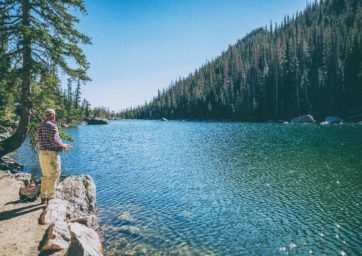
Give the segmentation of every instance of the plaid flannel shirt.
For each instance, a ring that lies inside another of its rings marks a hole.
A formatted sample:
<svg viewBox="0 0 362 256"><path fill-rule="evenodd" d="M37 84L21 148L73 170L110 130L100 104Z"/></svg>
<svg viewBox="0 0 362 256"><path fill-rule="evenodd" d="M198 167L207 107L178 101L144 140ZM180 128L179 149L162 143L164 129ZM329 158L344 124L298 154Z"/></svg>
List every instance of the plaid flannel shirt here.
<svg viewBox="0 0 362 256"><path fill-rule="evenodd" d="M63 144L59 134L58 128L57 128L56 124L51 121L43 121L40 126L38 130L38 143L40 150L59 151L63 150L62 149L62 144Z"/></svg>

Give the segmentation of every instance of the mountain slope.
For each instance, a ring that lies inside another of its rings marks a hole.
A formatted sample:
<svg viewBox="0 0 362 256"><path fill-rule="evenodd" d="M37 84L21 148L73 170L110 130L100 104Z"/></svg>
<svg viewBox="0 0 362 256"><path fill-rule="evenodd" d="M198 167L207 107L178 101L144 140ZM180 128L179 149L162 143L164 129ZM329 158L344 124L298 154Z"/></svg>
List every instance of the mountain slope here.
<svg viewBox="0 0 362 256"><path fill-rule="evenodd" d="M281 25L276 25L255 30L224 52L214 60L205 64L192 74L170 85L168 89L161 92L150 102L145 105L123 111L120 116L126 118L146 118L156 119L162 117L173 119L223 119L248 121L289 120L293 117L304 114L311 114L320 119L328 115L339 115L344 116L362 113L362 29L362 0L326 0L307 5L306 9L292 17L285 17Z"/></svg>

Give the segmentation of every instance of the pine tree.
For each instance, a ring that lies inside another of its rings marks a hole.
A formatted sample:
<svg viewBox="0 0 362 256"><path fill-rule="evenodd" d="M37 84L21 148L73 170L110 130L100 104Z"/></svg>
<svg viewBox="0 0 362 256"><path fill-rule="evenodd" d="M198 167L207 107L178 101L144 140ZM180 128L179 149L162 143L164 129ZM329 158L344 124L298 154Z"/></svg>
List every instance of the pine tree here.
<svg viewBox="0 0 362 256"><path fill-rule="evenodd" d="M26 137L28 131L31 118L33 105L32 100L32 83L37 81L41 73L50 72L56 67L62 70L71 77L83 80L89 80L86 71L89 65L81 49L79 48L78 43L90 43L90 38L77 31L74 27L79 21L75 16L70 13L70 8L75 8L85 14L85 9L83 0L66 1L66 0L53 1L47 0L24 0L20 1L10 0L2 0L0 3L0 19L3 25L0 28L0 41L7 39L6 51L3 56L10 59L11 63L13 63L12 68L17 70L18 77L21 81L20 90L20 121L15 133L10 137L0 142L0 157L16 149L22 144ZM65 59L70 57L74 59L75 66L69 65Z"/></svg>

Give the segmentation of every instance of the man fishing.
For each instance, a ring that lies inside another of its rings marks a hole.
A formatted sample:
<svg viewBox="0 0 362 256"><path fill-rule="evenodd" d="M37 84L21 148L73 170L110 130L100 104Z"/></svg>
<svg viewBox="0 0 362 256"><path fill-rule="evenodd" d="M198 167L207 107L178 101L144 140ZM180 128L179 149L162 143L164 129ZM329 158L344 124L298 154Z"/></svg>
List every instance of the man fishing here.
<svg viewBox="0 0 362 256"><path fill-rule="evenodd" d="M64 150L69 150L73 147L68 144L63 144L62 140L61 140L57 126L55 123L56 118L56 114L54 109L47 109L44 113L42 122L39 128L38 133L38 142L40 151L39 156L40 165L42 170L41 187L41 201L43 204L54 198L55 194L55 187L61 172L61 167L60 152Z"/></svg>

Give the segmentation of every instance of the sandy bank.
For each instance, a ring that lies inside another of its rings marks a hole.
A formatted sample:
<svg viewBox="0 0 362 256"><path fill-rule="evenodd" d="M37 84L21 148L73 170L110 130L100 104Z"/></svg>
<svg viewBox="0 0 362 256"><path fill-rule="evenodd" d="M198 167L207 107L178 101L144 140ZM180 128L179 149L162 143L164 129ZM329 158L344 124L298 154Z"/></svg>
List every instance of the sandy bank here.
<svg viewBox="0 0 362 256"><path fill-rule="evenodd" d="M0 171L0 238L0 255L3 256L14 255L21 256L38 255L39 253L38 247L43 237L48 225L39 225L38 220L44 206L40 204L40 198L34 202L24 203L20 202L18 193L22 183L21 181L16 179L9 174Z"/></svg>
<svg viewBox="0 0 362 256"><path fill-rule="evenodd" d="M33 202L23 202L19 200L19 190L23 184L23 180L30 180L30 174L24 173L17 173L13 174L8 171L0 171L0 256L15 255L13 256L50 255L63 256L67 255L76 256L81 256L85 255L94 256L101 256L103 251L101 239L98 232L99 228L96 204L96 190L95 185L91 177L83 175L79 176L71 176L61 179L57 187L56 195L56 199L50 200L48 205L41 204L39 199Z"/></svg>

